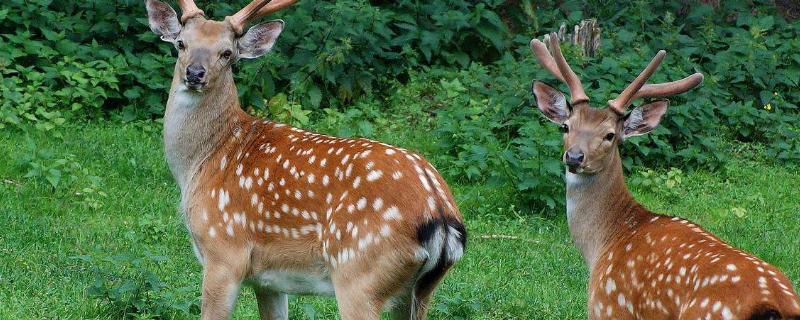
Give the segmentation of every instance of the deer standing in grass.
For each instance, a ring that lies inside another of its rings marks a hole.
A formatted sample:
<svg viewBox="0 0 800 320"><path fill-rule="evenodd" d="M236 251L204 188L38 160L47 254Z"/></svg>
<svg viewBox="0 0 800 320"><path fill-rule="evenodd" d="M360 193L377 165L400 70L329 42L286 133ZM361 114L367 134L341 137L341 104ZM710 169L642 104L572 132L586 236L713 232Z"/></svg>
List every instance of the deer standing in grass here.
<svg viewBox="0 0 800 320"><path fill-rule="evenodd" d="M261 319L288 319L287 294L335 294L342 319L378 319L384 306L390 307L396 319L423 319L432 293L447 271L463 254L466 234L460 213L445 182L433 167L419 155L400 148L364 139L344 139L308 132L281 124L254 118L241 110L231 67L238 59L259 57L270 50L283 29L284 21L277 20L256 25L244 32L246 23L288 6L296 1L254 1L223 21L208 20L192 0L178 0L182 13L180 19L170 5L154 0L145 0L151 29L164 40L177 46L178 54L164 120L164 142L167 161L181 192L181 206L195 252L203 267L202 298L202 319L229 318L241 284L251 284L255 290Z"/></svg>
<svg viewBox="0 0 800 320"><path fill-rule="evenodd" d="M647 97L663 97L686 92L702 82L703 76L697 73L678 81L658 84L645 84L665 56L665 51L660 51L640 75L616 98L608 102L608 109L592 109L581 83L562 55L556 35L550 34L551 55L544 43L536 39L531 41L531 48L541 64L558 79L568 84L571 102L559 91L539 81L535 81L532 88L538 107L548 119L562 126L564 134L566 177L567 216L570 234L590 269L588 314L590 319L800 319L800 301L789 279L776 268L753 256L728 244L690 221L653 213L637 203L628 190L624 180L618 144L627 138L648 133L658 125L668 106L668 100L658 100L636 107L626 115L626 109L633 99Z"/></svg>

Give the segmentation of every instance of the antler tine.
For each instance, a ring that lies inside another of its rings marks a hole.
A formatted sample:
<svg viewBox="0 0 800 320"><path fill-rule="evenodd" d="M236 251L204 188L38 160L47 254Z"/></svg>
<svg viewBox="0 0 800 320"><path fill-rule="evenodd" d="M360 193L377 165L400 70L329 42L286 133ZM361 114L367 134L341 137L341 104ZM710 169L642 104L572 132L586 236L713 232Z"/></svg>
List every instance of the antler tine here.
<svg viewBox="0 0 800 320"><path fill-rule="evenodd" d="M659 66L666 54L666 50L660 50L646 67L623 91L616 99L610 100L608 103L610 108L619 114L625 114L626 108L633 99L634 95L644 86L646 82Z"/></svg>
<svg viewBox="0 0 800 320"><path fill-rule="evenodd" d="M262 7L266 5L271 1L267 0L254 0L246 6L233 15L226 18L232 26L237 34L241 34L244 28L248 21L254 18Z"/></svg>
<svg viewBox="0 0 800 320"><path fill-rule="evenodd" d="M273 0L268 4L260 9L256 15L258 17L262 17L273 13L281 10L296 3L299 0Z"/></svg>
<svg viewBox="0 0 800 320"><path fill-rule="evenodd" d="M204 16L204 12L196 6L193 0L178 0L179 7L181 8L182 13L181 20L180 18L181 23L185 23L189 19L197 15Z"/></svg>
<svg viewBox="0 0 800 320"><path fill-rule="evenodd" d="M530 42L530 46L538 61L559 80L567 84L570 90L571 100L573 104L580 102L588 101L588 97L585 93L579 78L571 69L560 51L560 46L556 32L549 35L550 46L555 54L555 58L550 53L544 43L538 39L534 39Z"/></svg>
<svg viewBox="0 0 800 320"><path fill-rule="evenodd" d="M570 90L572 103L584 102L589 100L587 95L585 93L580 80L568 64L561 51L559 40L557 34L554 32L550 34L550 46L554 54L554 59L565 83L567 84Z"/></svg>
<svg viewBox="0 0 800 320"><path fill-rule="evenodd" d="M564 79L555 61L551 55L543 42L537 39L533 39L530 43L531 50L532 50L540 64L545 67L548 71L560 81L564 82Z"/></svg>
<svg viewBox="0 0 800 320"><path fill-rule="evenodd" d="M227 18L237 34L241 34L248 21L273 13L294 4L298 0L275 0L271 1L267 0L254 0L235 14Z"/></svg>
<svg viewBox="0 0 800 320"><path fill-rule="evenodd" d="M704 77L702 73L695 73L683 79L671 82L655 84L645 84L640 90L636 92L630 100L632 101L639 98L648 97L663 97L683 93L697 86L703 81Z"/></svg>

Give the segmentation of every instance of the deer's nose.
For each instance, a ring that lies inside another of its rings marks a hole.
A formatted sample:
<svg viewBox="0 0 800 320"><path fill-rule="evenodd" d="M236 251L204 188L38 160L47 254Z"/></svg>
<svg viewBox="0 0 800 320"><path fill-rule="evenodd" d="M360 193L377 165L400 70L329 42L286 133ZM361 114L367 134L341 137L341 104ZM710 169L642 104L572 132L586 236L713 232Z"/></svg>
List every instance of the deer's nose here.
<svg viewBox="0 0 800 320"><path fill-rule="evenodd" d="M186 72L186 79L191 83L196 84L201 83L205 74L205 70L203 66L198 64L192 64L187 67Z"/></svg>
<svg viewBox="0 0 800 320"><path fill-rule="evenodd" d="M583 162L584 158L584 153L580 150L576 150L570 149L566 151L564 156L565 164L569 166L576 167L580 165Z"/></svg>

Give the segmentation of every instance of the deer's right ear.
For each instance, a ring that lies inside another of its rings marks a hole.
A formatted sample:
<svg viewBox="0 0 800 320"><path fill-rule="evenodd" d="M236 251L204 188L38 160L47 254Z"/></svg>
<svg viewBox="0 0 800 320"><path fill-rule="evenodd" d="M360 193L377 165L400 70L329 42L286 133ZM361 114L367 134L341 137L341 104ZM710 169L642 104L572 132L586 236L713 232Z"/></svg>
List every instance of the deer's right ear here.
<svg viewBox="0 0 800 320"><path fill-rule="evenodd" d="M550 120L558 124L563 124L569 117L571 111L569 106L563 93L556 89L540 81L534 81L532 85L532 89L537 101L537 106L542 113Z"/></svg>
<svg viewBox="0 0 800 320"><path fill-rule="evenodd" d="M146 7L148 14L148 19L151 30L163 40L169 42L174 42L177 38L182 28L176 12L167 4L163 2L155 0L146 0Z"/></svg>

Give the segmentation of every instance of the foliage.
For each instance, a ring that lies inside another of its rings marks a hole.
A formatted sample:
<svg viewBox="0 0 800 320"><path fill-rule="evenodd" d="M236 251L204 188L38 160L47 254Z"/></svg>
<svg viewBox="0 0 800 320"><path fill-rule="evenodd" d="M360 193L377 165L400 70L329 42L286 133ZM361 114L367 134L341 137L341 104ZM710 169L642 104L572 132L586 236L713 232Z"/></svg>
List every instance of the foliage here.
<svg viewBox="0 0 800 320"><path fill-rule="evenodd" d="M478 299L472 298L466 298L459 294L443 297L440 299L436 300L432 308L434 313L438 314L447 319L461 320L466 319L471 319L475 318L475 314L479 314L482 307Z"/></svg>
<svg viewBox="0 0 800 320"><path fill-rule="evenodd" d="M553 183L553 179L559 177L563 171L558 154L561 139L548 133L556 129L538 121L530 108L530 101L524 84L506 76L495 77L489 74L489 68L473 63L468 69L454 73L433 70L420 75L421 79L413 79L435 86L427 101L417 102L431 105L437 113L437 122L434 126L438 151L434 157L435 162L444 164L440 168L447 176L462 177L469 181L482 181L494 185L509 183L515 186L525 203L544 204L553 209L562 198L561 183ZM412 97L425 95L411 93Z"/></svg>
<svg viewBox="0 0 800 320"><path fill-rule="evenodd" d="M629 184L642 190L646 190L653 193L666 195L668 197L675 197L679 196L678 191L685 178L685 175L683 171L677 168L668 168L670 169L664 172L648 169L640 170L637 175L634 175L628 180Z"/></svg>
<svg viewBox="0 0 800 320"><path fill-rule="evenodd" d="M149 265L164 263L168 258L161 256L148 254L143 257L135 257L127 255L121 255L99 258L88 256L79 256L75 257L90 266L91 271L95 278L86 290L89 297L98 300L105 305L105 313L109 316L126 319L150 319L183 317L199 315L200 307L199 298L183 298L187 295L194 297L196 289L189 287L173 289L149 269ZM108 264L110 268L102 268L103 264Z"/></svg>
<svg viewBox="0 0 800 320"><path fill-rule="evenodd" d="M105 100L119 89L117 85L116 68L107 61L99 60L82 63L68 57L62 57L55 64L47 66L30 66L16 65L7 69L2 67L2 58L0 58L0 91L4 98L0 107L0 129L9 124L18 126L25 122L35 123L37 129L48 131L65 122L67 116L72 114L97 117ZM21 51L12 47L12 44L19 45L27 40L19 37L9 37L11 43L3 45L14 51ZM13 56L22 52L12 52ZM47 55L46 51L41 55Z"/></svg>
<svg viewBox="0 0 800 320"><path fill-rule="evenodd" d="M280 93L270 99L267 104L267 109L269 112L269 118L279 122L286 123L295 126L307 126L309 120L308 116L312 111L304 110L300 104L287 101L287 95Z"/></svg>
<svg viewBox="0 0 800 320"><path fill-rule="evenodd" d="M495 10L501 1L440 0L423 2L406 0L372 5L364 0L342 1L302 1L279 15L289 23L273 53L251 62L242 61L236 79L240 86L244 105L265 108L265 100L279 93L287 94L290 101L313 107L338 107L364 94L386 87L388 80L404 77L408 70L427 64L463 66L473 59L486 59L506 50L510 34ZM51 127L64 121L68 114L95 115L97 110L119 111L123 120L148 119L162 114L174 62L171 46L164 44L149 29L142 0L111 1L103 0L61 2L48 0L9 0L0 12L0 74L4 95L0 125L28 121ZM221 19L247 4L249 0L227 2L198 2L210 18Z"/></svg>
<svg viewBox="0 0 800 320"><path fill-rule="evenodd" d="M800 89L800 22L785 22L769 1L724 1L713 6L680 2L615 2L602 0L545 2L485 0L383 1L349 0L341 1L302 1L278 15L288 22L274 52L253 61L240 61L235 74L243 104L251 112L295 125L306 126L343 136L371 136L401 120L435 132L433 159L450 180L513 186L523 204L553 208L563 201L560 179L563 169L558 160L561 144L557 128L544 120L535 109L529 85L534 78L556 83L537 63L527 47L531 37L592 17L603 24L602 44L596 57L586 57L566 44L564 52L587 89L594 106L601 107L630 81L660 48L670 52L652 81L670 81L700 70L707 77L701 87L681 96L671 97L671 106L660 127L647 136L625 141L622 151L626 168L638 165L717 168L727 160L719 147L727 142L764 144L764 157L780 161L800 161ZM149 31L143 4L140 0L67 2L10 0L0 12L0 127L33 124L41 130L49 130L75 118L94 119L105 115L125 121L157 118L162 116L175 53L170 46L162 43ZM228 2L199 2L209 17L221 18L242 7L248 0Z"/></svg>
<svg viewBox="0 0 800 320"><path fill-rule="evenodd" d="M800 160L800 136L797 131L799 109L795 101L800 101L800 22L789 23L774 15L773 8L766 6L753 6L737 1L727 1L715 10L708 6L700 6L685 16L677 17L670 14L662 17L644 6L633 7L629 20L620 20L620 30L610 39L614 46L622 46L628 43L646 43L649 48L665 48L676 53L665 61L676 68L662 68L655 80L676 79L696 69L705 73L706 80L702 88L692 93L689 99L667 117L669 132L661 131L654 134L654 141L660 149L685 139L689 143L686 149L673 149L680 159L702 150L714 151L716 142L708 138L723 133L739 141L769 144L768 155L780 160ZM688 156L701 162L714 161L714 154L710 154L710 159L705 156ZM642 25L657 26L645 29ZM686 60L696 63L690 65Z"/></svg>
<svg viewBox="0 0 800 320"><path fill-rule="evenodd" d="M58 154L51 149L38 146L34 140L27 135L25 139L25 150L17 159L17 166L20 172L24 172L24 178L45 182L54 190L60 187L70 190L76 188L75 195L79 197L81 203L92 209L97 209L103 206L101 200L108 195L102 190L102 179L90 173L88 169L81 165L73 154Z"/></svg>
<svg viewBox="0 0 800 320"><path fill-rule="evenodd" d="M682 170L675 168L670 168L667 172L661 173L651 169L647 169L639 172L639 174L630 180L631 184L636 185L643 189L653 191L664 188L669 189L674 189L682 183L684 175Z"/></svg>
<svg viewBox="0 0 800 320"><path fill-rule="evenodd" d="M784 161L800 161L800 116L795 101L800 101L800 43L798 23L791 24L757 10L751 11L736 6L720 8L712 13L706 6L698 9L705 14L677 17L668 12L663 18L652 13L662 11L640 4L617 9L630 13L629 19L610 25L598 57L586 57L568 45L564 45L565 53L573 68L581 77L595 107L605 107L604 101L613 97L627 85L659 48L666 48L671 52L651 81L662 82L679 79L699 70L707 76L703 86L684 95L670 97L671 107L658 129L646 136L625 141L622 146L625 167L643 164L658 166L668 163L691 167L718 167L727 160L719 148L727 140L764 144L766 154L772 159ZM524 203L545 205L551 208L563 200L562 184L558 182L564 169L560 163L561 139L556 127L539 114L529 87L531 80L542 79L555 84L550 75L540 67L524 44L520 43L518 50L489 65L475 63L459 71L432 69L421 80L432 84L434 94L411 94L431 98L425 102L438 112L436 127L439 163L445 163L448 175L471 181L514 185ZM724 23L735 12L735 23ZM645 43L632 49L629 43Z"/></svg>

